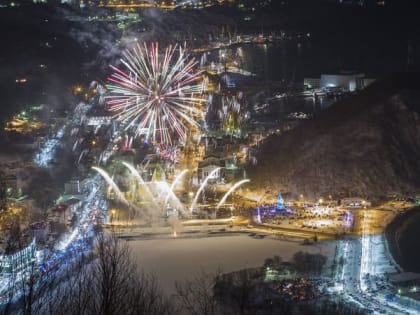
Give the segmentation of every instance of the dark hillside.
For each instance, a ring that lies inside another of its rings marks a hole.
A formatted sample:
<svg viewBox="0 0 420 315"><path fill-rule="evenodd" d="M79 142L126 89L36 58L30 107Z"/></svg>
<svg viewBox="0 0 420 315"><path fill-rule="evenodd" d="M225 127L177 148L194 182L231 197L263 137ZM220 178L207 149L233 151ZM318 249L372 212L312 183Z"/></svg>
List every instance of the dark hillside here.
<svg viewBox="0 0 420 315"><path fill-rule="evenodd" d="M375 83L357 95L344 100L320 114L314 119L283 135L270 137L263 146L258 159L258 165L249 170L251 178L256 187L278 191L283 191L315 197L324 195L343 196L382 196L393 193L403 193L420 191L420 92L417 73L395 75Z"/></svg>

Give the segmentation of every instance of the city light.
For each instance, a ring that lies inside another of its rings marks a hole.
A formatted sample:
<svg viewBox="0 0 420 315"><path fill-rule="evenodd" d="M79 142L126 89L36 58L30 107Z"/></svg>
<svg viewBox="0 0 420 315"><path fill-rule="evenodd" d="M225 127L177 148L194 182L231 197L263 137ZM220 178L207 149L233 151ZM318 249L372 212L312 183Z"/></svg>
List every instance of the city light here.
<svg viewBox="0 0 420 315"><path fill-rule="evenodd" d="M0 53L3 64L1 121L0 196L0 311L52 314L77 311L81 300L92 313L109 313L102 304L111 305L115 313L206 313L241 313L282 314L290 308L296 314L335 312L339 314L420 314L417 256L410 229L415 231L420 198L417 161L420 157L420 145L416 141L420 97L415 86L418 64L416 13L409 5L372 0L285 1L263 0L92 0L72 1L21 0L0 4L5 22L2 29L6 43ZM119 281L101 281L107 274L96 267L115 274ZM206 279L191 277L201 267ZM155 300L163 306L145 310ZM157 289L149 271L163 287ZM123 256L101 244L122 250ZM398 28L388 26L391 19ZM98 283L102 290L92 290Z"/></svg>

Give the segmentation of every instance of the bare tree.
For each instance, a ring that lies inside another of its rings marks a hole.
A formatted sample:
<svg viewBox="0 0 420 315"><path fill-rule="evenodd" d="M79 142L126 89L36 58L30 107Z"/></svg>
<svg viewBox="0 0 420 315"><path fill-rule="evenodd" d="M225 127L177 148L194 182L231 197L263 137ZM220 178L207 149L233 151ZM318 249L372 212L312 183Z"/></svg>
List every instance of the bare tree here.
<svg viewBox="0 0 420 315"><path fill-rule="evenodd" d="M228 282L231 284L231 288L227 290L227 298L232 303L224 303L227 305L232 305L236 314L248 314L248 310L250 306L251 302L251 298L253 294L253 284L250 270L246 269L233 273L225 276L231 277Z"/></svg>
<svg viewBox="0 0 420 315"><path fill-rule="evenodd" d="M186 280L182 282L176 282L175 285L177 294L176 299L181 309L181 314L202 315L207 315L220 314L221 310L220 306L216 300L214 294L215 280L217 275L206 272L202 269L195 277L193 280Z"/></svg>
<svg viewBox="0 0 420 315"><path fill-rule="evenodd" d="M268 268L266 267L271 268L276 270L280 270L282 267L282 258L276 255L275 256L266 258L264 262L264 263L263 267Z"/></svg>
<svg viewBox="0 0 420 315"><path fill-rule="evenodd" d="M92 268L91 264L92 260L92 255L87 255L81 254L74 264L67 270L60 283L54 290L47 299L44 299L44 305L43 314L59 314L57 313L76 315L88 314L90 302L97 296L91 286L91 274Z"/></svg>
<svg viewBox="0 0 420 315"><path fill-rule="evenodd" d="M51 270L50 272L41 274L35 261L32 261L19 271L17 270L13 270L8 277L8 283L9 283L7 291L8 299L0 308L0 313L4 315L9 314L35 315L44 314L44 308L43 304L51 294L59 282L60 279L57 276L56 270ZM21 266L25 265L25 260L29 258L20 257L21 260L20 264Z"/></svg>
<svg viewBox="0 0 420 315"><path fill-rule="evenodd" d="M66 314L90 314L115 315L120 314L135 315L150 314L163 315L170 314L171 309L168 301L162 292L155 278L139 271L128 246L125 242L120 240L114 235L100 235L95 246L95 258L92 262L82 263L66 288L67 292L64 296L68 297Z"/></svg>
<svg viewBox="0 0 420 315"><path fill-rule="evenodd" d="M30 277L21 280L22 284L18 283L20 296L13 299L5 314L44 315L51 314L82 315L115 315L119 314L136 315L168 315L173 313L168 300L163 294L155 278L139 271L126 243L120 240L114 235L105 236L101 235L97 240L94 253L86 255L75 251L66 255L61 261L57 270L50 271L37 279Z"/></svg>
<svg viewBox="0 0 420 315"><path fill-rule="evenodd" d="M309 274L313 273L316 274L320 274L323 267L327 261L327 257L323 255L319 254L313 254L305 252L299 251L293 255L293 264L296 269L300 272L304 274Z"/></svg>
<svg viewBox="0 0 420 315"><path fill-rule="evenodd" d="M254 294L254 279L258 271L246 269L227 274L221 274L220 270L217 274L206 273L203 269L194 279L176 283L177 302L181 309L181 314L198 315L229 314L251 314L251 301Z"/></svg>

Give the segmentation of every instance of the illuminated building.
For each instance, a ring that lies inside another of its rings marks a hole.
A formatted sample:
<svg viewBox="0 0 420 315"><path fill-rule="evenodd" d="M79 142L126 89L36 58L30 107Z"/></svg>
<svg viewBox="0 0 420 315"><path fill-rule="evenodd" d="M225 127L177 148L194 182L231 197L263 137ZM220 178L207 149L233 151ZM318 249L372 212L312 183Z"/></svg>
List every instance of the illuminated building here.
<svg viewBox="0 0 420 315"><path fill-rule="evenodd" d="M337 2L340 4L350 5L365 6L371 6L373 5L382 6L386 5L386 1L384 0L336 0L332 2Z"/></svg>
<svg viewBox="0 0 420 315"><path fill-rule="evenodd" d="M322 74L320 78L304 78L304 86L309 89L335 89L339 88L345 91L354 91L363 89L374 81L374 79L364 77L366 75L362 73L342 73L338 74Z"/></svg>
<svg viewBox="0 0 420 315"><path fill-rule="evenodd" d="M16 273L25 269L29 266L34 263L35 259L35 238L29 245L29 246L22 250L10 255L0 255L0 268L3 273Z"/></svg>
<svg viewBox="0 0 420 315"><path fill-rule="evenodd" d="M134 8L156 8L165 9L186 8L190 8L199 9L216 5L220 5L226 3L234 3L236 0L202 0L200 1L194 0L135 0L125 1L127 0L99 0L97 5L101 7L109 7L125 9ZM93 5L92 1L85 1L83 5Z"/></svg>
<svg viewBox="0 0 420 315"><path fill-rule="evenodd" d="M218 157L212 156L206 157L203 161L198 164L198 171L197 173L199 182L206 178L207 177L211 174L210 180L212 180L218 182L222 179L223 175L221 171L224 167L223 162ZM213 171L217 169L220 169L214 172Z"/></svg>

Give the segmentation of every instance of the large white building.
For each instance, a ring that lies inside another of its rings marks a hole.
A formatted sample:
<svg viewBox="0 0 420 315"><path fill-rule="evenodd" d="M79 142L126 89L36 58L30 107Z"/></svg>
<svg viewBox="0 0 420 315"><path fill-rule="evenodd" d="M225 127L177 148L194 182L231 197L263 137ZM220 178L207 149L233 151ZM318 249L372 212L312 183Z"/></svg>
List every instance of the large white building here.
<svg viewBox="0 0 420 315"><path fill-rule="evenodd" d="M341 73L339 74L323 74L318 78L304 78L304 86L309 89L331 89L340 88L346 91L354 92L354 91L363 89L370 84L376 80L370 78L366 78L365 73Z"/></svg>

